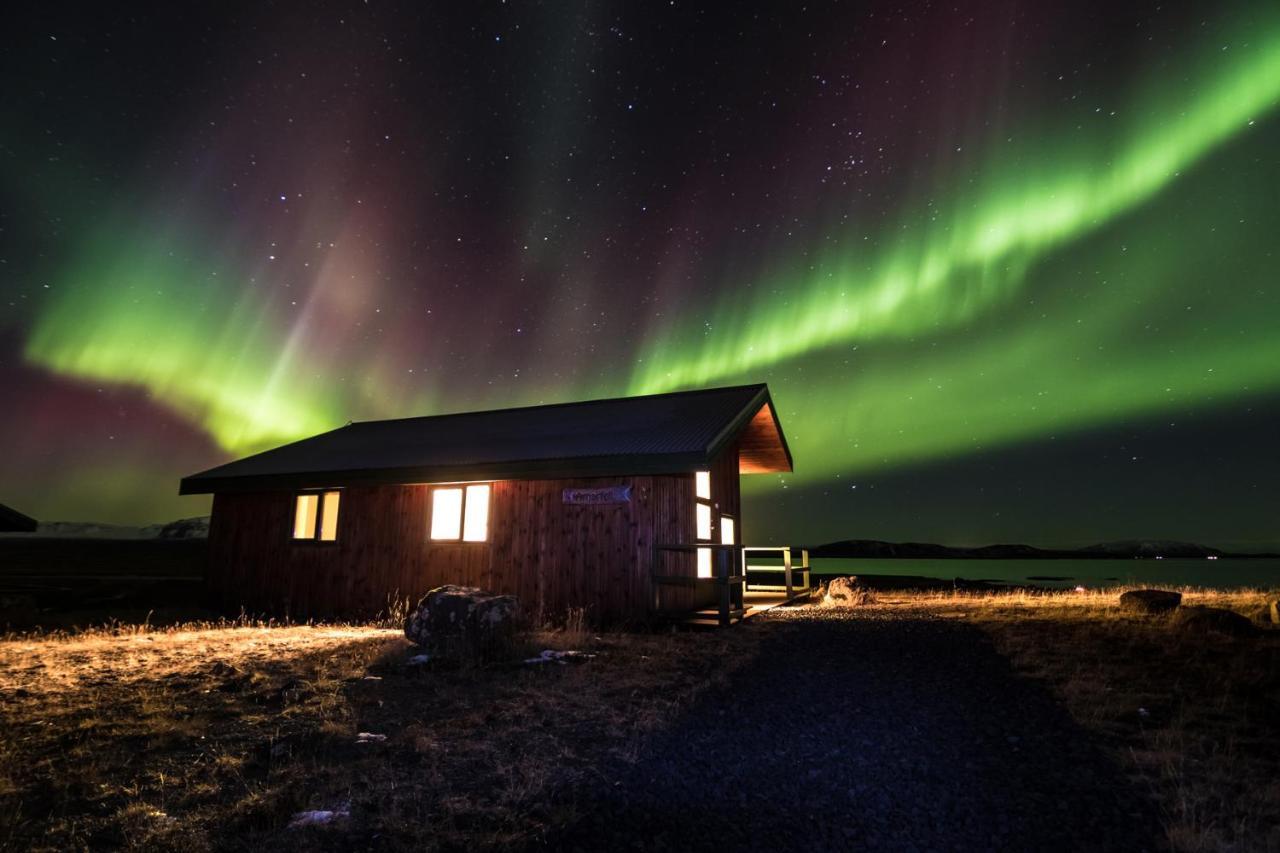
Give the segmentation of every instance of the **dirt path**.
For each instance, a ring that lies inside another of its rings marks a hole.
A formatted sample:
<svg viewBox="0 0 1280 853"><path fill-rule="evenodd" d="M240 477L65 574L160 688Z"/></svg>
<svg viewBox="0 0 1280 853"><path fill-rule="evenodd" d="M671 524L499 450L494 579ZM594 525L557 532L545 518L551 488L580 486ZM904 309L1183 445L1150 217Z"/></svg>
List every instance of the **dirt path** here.
<svg viewBox="0 0 1280 853"><path fill-rule="evenodd" d="M760 656L734 676L729 688L709 695L652 744L636 765L610 768L603 779L574 795L583 817L569 829L544 841L546 849L743 850L1159 850L1164 837L1152 808L1042 688L1016 675L973 626L915 609L877 608L838 612L804 609L770 615L740 629L764 632Z"/></svg>

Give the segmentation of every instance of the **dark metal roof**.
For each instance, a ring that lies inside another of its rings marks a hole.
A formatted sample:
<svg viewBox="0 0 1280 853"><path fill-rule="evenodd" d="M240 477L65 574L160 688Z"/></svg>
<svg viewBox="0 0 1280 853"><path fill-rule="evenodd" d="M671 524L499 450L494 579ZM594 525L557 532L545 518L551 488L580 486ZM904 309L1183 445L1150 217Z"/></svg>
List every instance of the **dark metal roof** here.
<svg viewBox="0 0 1280 853"><path fill-rule="evenodd" d="M0 504L0 532L36 532L38 524L36 520L5 505Z"/></svg>
<svg viewBox="0 0 1280 853"><path fill-rule="evenodd" d="M749 425L754 415L771 402L767 386L762 384L436 416L356 423L186 477L181 481L180 494L381 483L436 482L453 480L601 476L690 471L705 465ZM792 461L775 416L772 422L789 471Z"/></svg>

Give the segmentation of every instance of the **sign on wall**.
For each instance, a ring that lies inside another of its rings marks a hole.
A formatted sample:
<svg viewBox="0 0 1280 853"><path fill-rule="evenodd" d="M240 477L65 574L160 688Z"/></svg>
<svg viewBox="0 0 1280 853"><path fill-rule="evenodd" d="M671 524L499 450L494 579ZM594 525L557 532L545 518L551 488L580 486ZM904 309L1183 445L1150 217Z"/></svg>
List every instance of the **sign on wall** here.
<svg viewBox="0 0 1280 853"><path fill-rule="evenodd" d="M621 486L586 488L565 488L562 493L562 503L569 505L607 505L629 503L631 499L631 486Z"/></svg>

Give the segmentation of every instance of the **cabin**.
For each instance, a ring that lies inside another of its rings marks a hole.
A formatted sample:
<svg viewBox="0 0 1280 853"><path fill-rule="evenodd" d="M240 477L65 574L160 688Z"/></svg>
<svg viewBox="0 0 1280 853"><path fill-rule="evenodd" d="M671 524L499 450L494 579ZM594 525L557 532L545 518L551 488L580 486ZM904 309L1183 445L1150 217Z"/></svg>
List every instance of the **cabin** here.
<svg viewBox="0 0 1280 853"><path fill-rule="evenodd" d="M36 520L4 504L0 504L0 532L6 532L29 533L37 531L38 525Z"/></svg>
<svg viewBox="0 0 1280 853"><path fill-rule="evenodd" d="M213 494L209 539L208 587L216 603L226 609L303 618L366 618L442 584L462 584L515 595L531 617L554 621L578 610L591 624L639 622L674 615L728 623L787 599L808 587L807 554L795 565L790 547L747 548L739 483L740 475L792 472L792 457L767 386L760 384L633 397L356 423L185 477L179 494Z"/></svg>

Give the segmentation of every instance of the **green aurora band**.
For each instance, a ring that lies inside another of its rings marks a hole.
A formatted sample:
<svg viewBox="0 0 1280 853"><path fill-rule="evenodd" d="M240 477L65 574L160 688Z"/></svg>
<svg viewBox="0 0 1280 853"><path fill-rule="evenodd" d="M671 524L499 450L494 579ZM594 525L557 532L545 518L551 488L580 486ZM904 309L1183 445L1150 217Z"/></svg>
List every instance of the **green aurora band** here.
<svg viewBox="0 0 1280 853"><path fill-rule="evenodd" d="M321 264L305 288L258 287L253 283L279 280L264 264L239 280L197 248L180 225L147 236L115 225L99 229L59 277L56 298L43 310L24 350L28 360L65 376L141 387L155 400L199 426L230 454L253 452L337 427L356 414L373 418L430 410L439 402L421 388L406 390L389 354L359 346L358 333L342 320L347 303L368 297L370 289L352 291L349 270ZM373 275L355 275L355 280L370 281Z"/></svg>
<svg viewBox="0 0 1280 853"><path fill-rule="evenodd" d="M1269 246L1276 173L1242 168L1253 122L1261 123L1280 98L1280 26L1256 27L1206 62L1195 86L1143 99L1128 132L1085 145L1062 133L1040 157L1001 139L987 144L988 167L932 208L941 213L920 228L896 228L872 258L838 244L809 257L784 256L778 272L722 299L709 324L680 321L649 338L629 379L559 392L648 393L691 386L769 379L797 453L800 482L814 483L1119 421L1125 417L1194 410L1280 387L1280 337L1271 328L1280 313ZM300 291L301 311L280 293L242 284L253 280L193 249L198 227L150 233L144 227L101 227L65 266L25 345L27 361L68 377L136 386L202 428L228 453L247 452L335 427L351 416L380 417L434 412L440 402L435 389L406 389L403 375L383 358L324 332L341 323L340 295L315 282ZM1213 173L1206 170L1230 155L1238 160ZM1229 233L1209 229L1243 221Z"/></svg>
<svg viewBox="0 0 1280 853"><path fill-rule="evenodd" d="M1174 95L1141 99L1147 118L1127 137L1070 151L1071 134L1056 136L1052 156L1021 156L1001 147L988 169L940 208L951 212L893 242L868 262L857 249L820 250L797 268L720 299L708 322L675 322L649 341L630 383L633 394L769 377L798 451L802 483L885 468L1165 411L1184 411L1280 387L1280 336L1273 332L1277 306L1271 255L1274 173L1251 173L1241 164L1275 161L1265 150L1253 158L1238 156L1249 134L1280 102L1280 26L1272 25L1215 45L1209 71ZM1236 186L1225 188L1194 172L1221 152ZM1164 195L1187 208L1170 217ZM1212 233L1222 223L1237 224L1235 235Z"/></svg>

